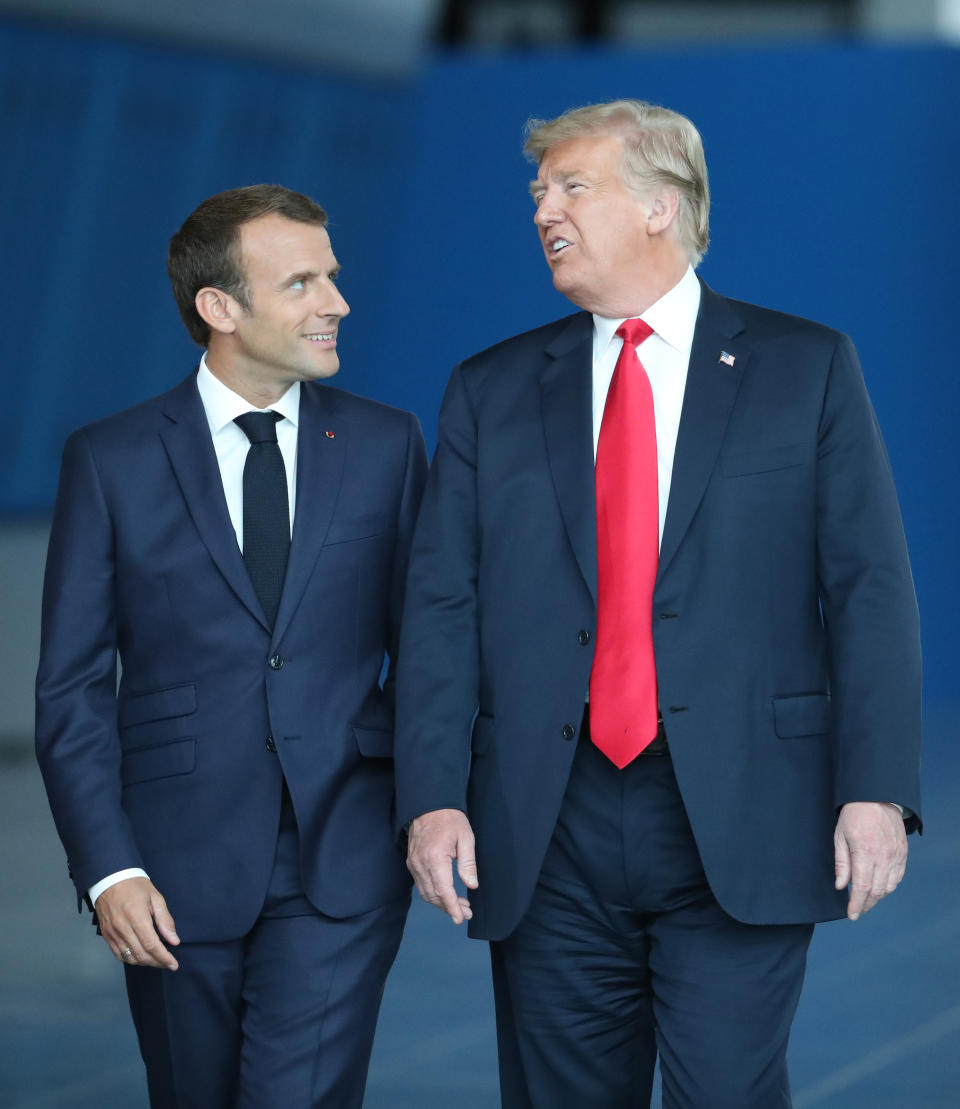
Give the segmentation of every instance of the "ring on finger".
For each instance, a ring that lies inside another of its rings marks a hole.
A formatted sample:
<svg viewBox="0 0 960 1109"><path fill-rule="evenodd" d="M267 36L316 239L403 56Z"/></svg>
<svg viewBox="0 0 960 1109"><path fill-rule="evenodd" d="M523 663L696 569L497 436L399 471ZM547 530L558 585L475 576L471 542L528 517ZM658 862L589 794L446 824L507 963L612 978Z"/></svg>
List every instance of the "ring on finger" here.
<svg viewBox="0 0 960 1109"><path fill-rule="evenodd" d="M133 951L128 947L126 947L121 950L121 957L124 961L129 958L133 958Z"/></svg>

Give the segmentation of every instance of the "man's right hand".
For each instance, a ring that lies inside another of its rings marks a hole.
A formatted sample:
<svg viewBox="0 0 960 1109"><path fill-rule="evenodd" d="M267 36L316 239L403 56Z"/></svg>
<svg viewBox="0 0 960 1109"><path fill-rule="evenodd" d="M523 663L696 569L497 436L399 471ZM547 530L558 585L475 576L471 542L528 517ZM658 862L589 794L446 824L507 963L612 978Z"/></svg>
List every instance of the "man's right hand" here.
<svg viewBox="0 0 960 1109"><path fill-rule="evenodd" d="M134 877L119 881L100 894L94 906L102 935L117 958L128 965L177 970L178 963L165 944L175 946L181 943L176 933L174 922L163 897L148 878Z"/></svg>
<svg viewBox="0 0 960 1109"><path fill-rule="evenodd" d="M425 813L413 820L409 828L407 865L424 900L446 912L456 925L473 918L468 899L457 895L452 876L452 861L456 859L458 876L470 891L478 888L474 835L466 815L458 809L443 809Z"/></svg>

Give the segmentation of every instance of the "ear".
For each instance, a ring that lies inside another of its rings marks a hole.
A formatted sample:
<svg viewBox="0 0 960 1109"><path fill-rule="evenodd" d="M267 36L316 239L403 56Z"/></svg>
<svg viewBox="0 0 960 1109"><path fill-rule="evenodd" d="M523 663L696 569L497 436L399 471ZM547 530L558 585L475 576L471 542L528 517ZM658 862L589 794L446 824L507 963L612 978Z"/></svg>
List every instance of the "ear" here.
<svg viewBox="0 0 960 1109"><path fill-rule="evenodd" d="M244 313L236 300L222 290L214 287L204 287L197 292L195 299L195 306L198 314L211 330L224 334L234 333L236 327L236 317Z"/></svg>
<svg viewBox="0 0 960 1109"><path fill-rule="evenodd" d="M650 205L647 221L647 231L651 236L661 234L667 230L678 218L680 198L677 189L662 189L655 194Z"/></svg>

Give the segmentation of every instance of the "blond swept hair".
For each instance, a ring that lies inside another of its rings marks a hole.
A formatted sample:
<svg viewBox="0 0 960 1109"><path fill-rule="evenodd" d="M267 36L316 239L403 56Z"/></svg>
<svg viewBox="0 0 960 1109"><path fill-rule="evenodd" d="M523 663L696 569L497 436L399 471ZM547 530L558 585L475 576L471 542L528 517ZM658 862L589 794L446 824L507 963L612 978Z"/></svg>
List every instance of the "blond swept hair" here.
<svg viewBox="0 0 960 1109"><path fill-rule="evenodd" d="M609 135L619 138L623 145L623 178L628 187L644 196L663 185L676 189L679 195L678 236L696 268L707 248L709 240L709 184L701 136L692 122L681 114L640 100L624 99L572 109L552 121L533 119L527 122L524 154L538 166L548 150L564 142L590 134Z"/></svg>

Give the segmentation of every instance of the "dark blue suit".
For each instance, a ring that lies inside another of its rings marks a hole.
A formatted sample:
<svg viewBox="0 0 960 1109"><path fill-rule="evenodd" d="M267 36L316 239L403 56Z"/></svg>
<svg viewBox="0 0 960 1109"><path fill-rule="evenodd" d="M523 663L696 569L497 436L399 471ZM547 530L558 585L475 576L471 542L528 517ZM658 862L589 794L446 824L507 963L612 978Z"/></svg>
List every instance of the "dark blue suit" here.
<svg viewBox="0 0 960 1109"><path fill-rule="evenodd" d="M676 780L709 888L729 917L749 925L807 924L842 916L846 897L833 889L833 836L838 808L848 801L897 801L919 815L920 688L918 615L892 476L853 346L845 336L810 322L719 297L704 286L689 367L654 599L654 634L660 699ZM509 340L466 361L453 372L441 413L439 442L414 541L398 685L398 818L401 824L428 810L462 808L476 832L479 890L472 897L471 935L499 941L511 935L530 905L571 777L592 660L597 578L591 388L591 316L582 312Z"/></svg>
<svg viewBox="0 0 960 1109"><path fill-rule="evenodd" d="M323 385L302 382L299 418L296 508L287 574L275 628L268 627L238 547L194 374L169 393L77 431L66 445L46 571L42 654L38 678L37 749L52 809L80 898L93 883L123 867L142 866L166 899L184 946L235 942L251 933L262 911L275 868L284 779L298 824L300 890L325 918L354 919L396 905L383 946L396 952L410 883L393 836L393 674L380 686L385 651L395 661L409 542L427 465L416 417ZM357 993L356 1005L378 1006L382 978ZM300 990L304 982L278 980L276 989ZM136 968L154 984L167 973ZM203 1013L189 1034L204 1037ZM123 669L117 690L116 653Z"/></svg>

